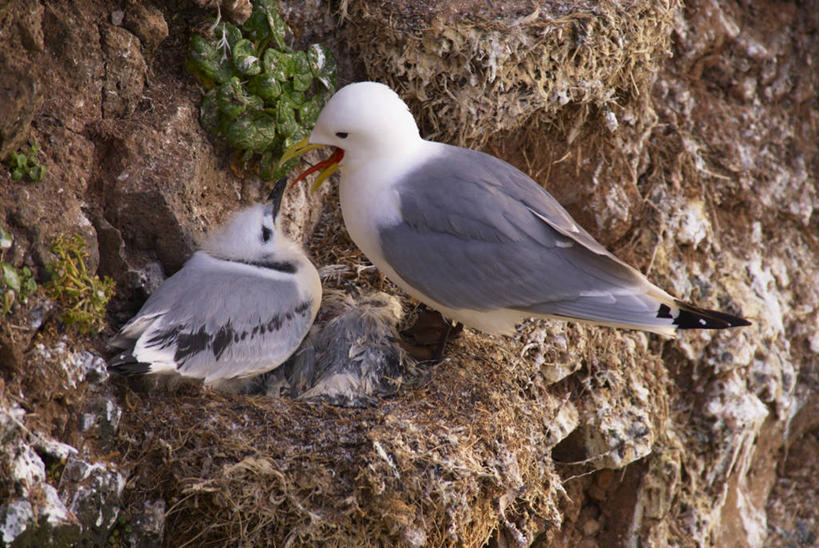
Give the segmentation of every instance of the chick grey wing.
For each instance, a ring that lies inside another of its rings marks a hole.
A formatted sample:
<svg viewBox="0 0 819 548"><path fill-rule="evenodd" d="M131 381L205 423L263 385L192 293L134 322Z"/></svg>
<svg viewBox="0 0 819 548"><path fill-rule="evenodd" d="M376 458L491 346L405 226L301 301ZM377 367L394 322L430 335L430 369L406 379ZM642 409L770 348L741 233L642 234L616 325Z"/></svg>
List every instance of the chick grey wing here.
<svg viewBox="0 0 819 548"><path fill-rule="evenodd" d="M136 339L132 353L139 362L152 364L151 370L175 370L184 375L212 380L246 377L271 369L281 363L296 349L312 323L312 301L301 297L293 277L277 279L259 275L252 266L215 259L199 251L182 269L169 279L151 296L137 315L121 330L122 337Z"/></svg>
<svg viewBox="0 0 819 548"><path fill-rule="evenodd" d="M625 307L641 315L656 305L636 296L652 286L636 271L612 255L579 226L554 198L522 172L495 157L475 151L447 146L445 152L411 172L398 185L402 223L380 228L381 247L387 261L405 281L443 305L456 309L488 310L510 308L532 313L579 317L599 321L619 321ZM601 303L612 309L610 320L601 311Z"/></svg>

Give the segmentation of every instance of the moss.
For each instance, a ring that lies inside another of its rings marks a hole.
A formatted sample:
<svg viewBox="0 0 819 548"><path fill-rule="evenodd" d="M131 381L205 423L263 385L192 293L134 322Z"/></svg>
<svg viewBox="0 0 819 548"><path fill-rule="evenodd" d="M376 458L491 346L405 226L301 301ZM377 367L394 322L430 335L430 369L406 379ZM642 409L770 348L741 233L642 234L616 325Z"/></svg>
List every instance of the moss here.
<svg viewBox="0 0 819 548"><path fill-rule="evenodd" d="M2 259L5 251L10 248L13 242L12 236L0 227L0 317L4 316L10 312L15 303L22 301L37 290L37 284L30 269L25 266L18 268Z"/></svg>
<svg viewBox="0 0 819 548"><path fill-rule="evenodd" d="M46 167L39 164L36 158L40 151L40 145L35 140L27 152L12 152L6 160L6 164L11 172L11 176L14 181L20 181L24 180L32 182L40 182L44 177L46 173Z"/></svg>
<svg viewBox="0 0 819 548"><path fill-rule="evenodd" d="M83 334L98 333L103 328L107 304L114 293L114 281L107 277L102 279L88 273L86 263L89 256L85 248L86 244L79 235L61 234L56 240L50 249L59 259L48 264L47 268L52 278L45 286L50 298L54 299L62 308L61 321Z"/></svg>

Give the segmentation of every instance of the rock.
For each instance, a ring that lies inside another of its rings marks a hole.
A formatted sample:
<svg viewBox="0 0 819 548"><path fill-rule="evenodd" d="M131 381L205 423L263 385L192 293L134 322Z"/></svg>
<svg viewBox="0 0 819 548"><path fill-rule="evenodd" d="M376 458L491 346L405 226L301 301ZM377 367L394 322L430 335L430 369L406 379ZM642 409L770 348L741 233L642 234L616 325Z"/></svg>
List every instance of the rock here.
<svg viewBox="0 0 819 548"><path fill-rule="evenodd" d="M10 478L16 486L18 491L25 497L28 497L34 487L39 487L45 480L45 465L34 449L30 445L20 445L9 453L14 455L10 462Z"/></svg>
<svg viewBox="0 0 819 548"><path fill-rule="evenodd" d="M167 23L161 11L149 2L137 0L127 0L124 23L125 27L140 39L143 47L143 52L150 57L167 37L169 32Z"/></svg>
<svg viewBox="0 0 819 548"><path fill-rule="evenodd" d="M116 402L112 395L105 394L101 394L94 398L90 398L90 403L88 407L88 411L82 414L80 428L85 432L98 438L108 444L113 443L122 414L122 409Z"/></svg>
<svg viewBox="0 0 819 548"><path fill-rule="evenodd" d="M139 46L139 42L135 36L126 30L115 26L101 28L102 46L106 69L102 92L102 104L103 116L107 118L118 118L132 114L141 98L145 82L147 68Z"/></svg>
<svg viewBox="0 0 819 548"><path fill-rule="evenodd" d="M90 544L103 545L107 540L110 530L116 521L120 509L121 497L125 482L125 476L101 463L90 463L76 457L71 457L65 466L60 481L60 497L65 500L69 509L77 518L83 529L83 536Z"/></svg>
<svg viewBox="0 0 819 548"><path fill-rule="evenodd" d="M35 114L43 104L45 90L42 86L38 61L42 57L43 43L42 17L43 9L39 2L27 0L11 5L4 17L0 17L0 41L7 46L0 51L0 161L5 160L10 153L22 148Z"/></svg>
<svg viewBox="0 0 819 548"><path fill-rule="evenodd" d="M252 5L250 0L193 0L196 5L203 8L219 8L224 16L230 21L237 25L241 25L248 19L252 11Z"/></svg>
<svg viewBox="0 0 819 548"><path fill-rule="evenodd" d="M18 538L23 532L35 523L35 516L31 505L26 499L17 499L0 507L0 538L6 546L10 546L14 540Z"/></svg>
<svg viewBox="0 0 819 548"><path fill-rule="evenodd" d="M51 347L47 347L42 343L36 343L34 350L38 359L58 366L57 370L61 372L60 379L63 388L72 390L78 388L79 384L85 382L101 382L107 379L107 366L102 358L86 350L71 351L68 346L68 338L56 342ZM57 378L51 378L52 385L56 382Z"/></svg>
<svg viewBox="0 0 819 548"><path fill-rule="evenodd" d="M134 548L152 548L150 547L161 545L163 541L166 518L166 504L164 500L160 499L154 501L146 500L142 508L132 508L130 521L131 531L124 540L129 547Z"/></svg>

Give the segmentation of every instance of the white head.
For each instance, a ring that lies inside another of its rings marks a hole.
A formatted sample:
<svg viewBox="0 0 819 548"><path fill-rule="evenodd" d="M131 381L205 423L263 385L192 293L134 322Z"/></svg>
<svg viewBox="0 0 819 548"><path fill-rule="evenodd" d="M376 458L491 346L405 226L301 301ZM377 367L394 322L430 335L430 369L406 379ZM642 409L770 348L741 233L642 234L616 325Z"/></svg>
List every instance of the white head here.
<svg viewBox="0 0 819 548"><path fill-rule="evenodd" d="M340 165L357 162L362 156L369 157L385 154L400 154L421 141L417 125L405 102L391 89L386 85L374 82L360 82L347 85L333 95L320 114L309 140L311 144L332 145L344 150L344 158Z"/></svg>
<svg viewBox="0 0 819 548"><path fill-rule="evenodd" d="M226 224L207 236L201 248L214 257L252 262L270 260L284 249L290 248L293 244L283 233L277 221L281 201L287 180L283 178L276 184L266 204L258 203L245 208L234 214Z"/></svg>

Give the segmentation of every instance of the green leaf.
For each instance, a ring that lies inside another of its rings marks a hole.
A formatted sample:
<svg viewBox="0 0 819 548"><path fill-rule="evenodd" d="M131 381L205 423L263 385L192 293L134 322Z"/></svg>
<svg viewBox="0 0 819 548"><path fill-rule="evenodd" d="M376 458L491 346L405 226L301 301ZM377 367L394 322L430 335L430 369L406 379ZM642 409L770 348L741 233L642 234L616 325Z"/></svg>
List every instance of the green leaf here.
<svg viewBox="0 0 819 548"><path fill-rule="evenodd" d="M5 231L4 229L0 228L0 249L5 250L10 248L13 243L13 237L10 233Z"/></svg>
<svg viewBox="0 0 819 548"><path fill-rule="evenodd" d="M278 2L275 0L258 0L257 7L266 15L268 24L271 32L272 37L278 48L283 50L287 48L285 40L286 33L290 31L289 27L280 16L278 8Z"/></svg>
<svg viewBox="0 0 819 548"><path fill-rule="evenodd" d="M282 88L279 82L275 76L269 73L262 73L251 78L247 85L247 90L251 93L259 97L272 106L275 102L282 92Z"/></svg>
<svg viewBox="0 0 819 548"><path fill-rule="evenodd" d="M244 94L244 90L238 77L233 77L220 86L215 94L216 100L219 110L223 117L232 120L244 113L247 109L248 101Z"/></svg>
<svg viewBox="0 0 819 548"><path fill-rule="evenodd" d="M26 156L24 154L16 152L11 152L9 155L9 167L13 170L17 168L25 167L27 160Z"/></svg>
<svg viewBox="0 0 819 548"><path fill-rule="evenodd" d="M222 52L203 36L195 33L191 38L189 50L189 58L192 64L194 74L217 84L225 83L232 75L228 59L222 56Z"/></svg>
<svg viewBox="0 0 819 548"><path fill-rule="evenodd" d="M40 182L45 175L46 171L46 167L38 164L32 166L28 168L27 173L29 179L33 182Z"/></svg>
<svg viewBox="0 0 819 548"><path fill-rule="evenodd" d="M336 80L337 64L334 56L329 50L320 44L312 44L307 51L307 56L312 74L326 89L333 91L336 85Z"/></svg>
<svg viewBox="0 0 819 548"><path fill-rule="evenodd" d="M234 65L239 72L244 75L251 76L258 74L262 71L262 67L257 56L253 43L246 39L241 39L233 47L232 52Z"/></svg>
<svg viewBox="0 0 819 548"><path fill-rule="evenodd" d="M305 102L305 95L303 92L295 90L291 81L282 86L282 96L279 100L287 102L294 108L297 108Z"/></svg>
<svg viewBox="0 0 819 548"><path fill-rule="evenodd" d="M303 127L299 127L292 135L288 136L284 139L283 145L283 149L286 150L296 143L302 140L310 134L309 130Z"/></svg>
<svg viewBox="0 0 819 548"><path fill-rule="evenodd" d="M15 181L20 181L23 179L24 173L23 169L18 167L12 170L12 179Z"/></svg>
<svg viewBox="0 0 819 548"><path fill-rule="evenodd" d="M16 292L19 292L21 287L19 274L14 267L7 263L3 262L0 266L2 270L3 280L6 286Z"/></svg>
<svg viewBox="0 0 819 548"><path fill-rule="evenodd" d="M298 108L299 120L303 126L310 127L314 126L321 110L323 101L322 101L317 96L305 102Z"/></svg>
<svg viewBox="0 0 819 548"><path fill-rule="evenodd" d="M277 79L280 83L284 83L288 77L289 66L292 62L289 55L274 49L267 49L263 55L262 61L264 72L271 75Z"/></svg>
<svg viewBox="0 0 819 548"><path fill-rule="evenodd" d="M260 151L271 146L275 142L277 125L275 120L270 116L264 113L260 113L253 115L245 115L233 121L225 128L224 135L228 142L234 147L243 150L249 150Z"/></svg>
<svg viewBox="0 0 819 548"><path fill-rule="evenodd" d="M276 124L279 132L285 136L291 136L298 128L298 124L296 120L296 114L293 105L288 101L282 98L277 105L277 109Z"/></svg>
<svg viewBox="0 0 819 548"><path fill-rule="evenodd" d="M31 270L25 266L21 269L22 275L21 294L24 296L28 296L36 290L37 284L33 277Z"/></svg>
<svg viewBox="0 0 819 548"><path fill-rule="evenodd" d="M245 37L257 43L270 38L271 31L267 16L257 5L253 10L250 16L242 26L242 32Z"/></svg>
<svg viewBox="0 0 819 548"><path fill-rule="evenodd" d="M310 66L306 52L302 51L297 51L290 54L292 56L293 62L292 71L290 75L293 76L308 75L312 77Z"/></svg>
<svg viewBox="0 0 819 548"><path fill-rule="evenodd" d="M228 49L232 50L236 43L243 38L242 33L236 26L226 21L221 21L216 27L213 32L217 48L224 48L226 44Z"/></svg>
<svg viewBox="0 0 819 548"><path fill-rule="evenodd" d="M309 88L313 80L313 75L309 72L305 73L295 74L293 78L293 88L298 91L304 92Z"/></svg>

